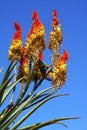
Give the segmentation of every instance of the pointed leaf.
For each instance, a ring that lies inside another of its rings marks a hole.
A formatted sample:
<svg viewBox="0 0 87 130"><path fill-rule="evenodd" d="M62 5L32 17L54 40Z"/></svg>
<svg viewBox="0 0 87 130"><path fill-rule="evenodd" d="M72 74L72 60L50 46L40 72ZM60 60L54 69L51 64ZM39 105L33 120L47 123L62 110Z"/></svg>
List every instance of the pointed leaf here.
<svg viewBox="0 0 87 130"><path fill-rule="evenodd" d="M2 104L6 98L13 89L23 78L20 79L16 81L6 89L3 95L1 103Z"/></svg>
<svg viewBox="0 0 87 130"><path fill-rule="evenodd" d="M14 76L13 74L9 79L7 79L5 83L1 86L0 93L0 104L1 106L1 102L4 92L11 80Z"/></svg>
<svg viewBox="0 0 87 130"><path fill-rule="evenodd" d="M9 74L11 66L13 65L13 60L9 65L7 69L6 70L6 71L2 80L1 87L5 81L6 81L9 76L10 72Z"/></svg>
<svg viewBox="0 0 87 130"><path fill-rule="evenodd" d="M22 122L23 124L23 120L24 121L32 114L41 106L48 101L56 97L58 97L58 95L54 95L56 96L51 96L45 99L40 103L33 108L32 107L31 111L29 111L22 119L21 118L19 122L15 124L13 128L10 130L15 130Z"/></svg>
<svg viewBox="0 0 87 130"><path fill-rule="evenodd" d="M31 125L32 126L23 127L25 128L20 128L19 130L25 130L26 127L26 129L35 130L36 130L49 125L56 124L60 124L66 126L64 127L68 127L62 122L60 121L66 120L79 119L79 117L65 117L63 118L59 118L47 121L48 122L43 122Z"/></svg>

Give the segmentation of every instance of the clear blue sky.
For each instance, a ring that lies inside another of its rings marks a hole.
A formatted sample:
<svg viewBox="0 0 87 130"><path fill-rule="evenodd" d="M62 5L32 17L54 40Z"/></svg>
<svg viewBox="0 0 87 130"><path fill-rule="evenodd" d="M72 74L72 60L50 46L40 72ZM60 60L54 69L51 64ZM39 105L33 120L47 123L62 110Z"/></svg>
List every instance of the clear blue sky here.
<svg viewBox="0 0 87 130"><path fill-rule="evenodd" d="M30 117L25 124L38 122L41 121L45 121L56 117L71 116L81 116L80 120L76 120L66 121L65 122L68 126L67 130L87 130L87 76L87 25L87 1L85 0L30 0L32 1L26 0L0 0L0 46L1 44L0 51L0 66L3 66L3 70L2 75L5 70L6 67L9 62L7 58L8 58L8 51L10 43L11 40L14 32L13 22L16 21L21 25L22 29L22 36L23 44L25 44L25 42L26 36L30 28L31 24L31 16L33 11L36 10L38 11L39 17L45 26L46 32L46 42L48 41L49 33L51 29L51 14L53 9L56 9L58 12L58 16L62 25L63 39L63 43L61 49L62 52L64 49L68 50L69 54L69 59L67 68L68 70L67 78L66 83L63 88L58 92L61 93L69 93L70 95L71 96L57 98L48 102L48 103L39 109L35 114ZM44 130L54 130L52 129L59 130L66 130L63 126L57 125L46 127L42 129ZM48 60L50 52L46 51L44 53L44 59L47 63L49 61ZM0 81L1 79L1 74L0 76Z"/></svg>

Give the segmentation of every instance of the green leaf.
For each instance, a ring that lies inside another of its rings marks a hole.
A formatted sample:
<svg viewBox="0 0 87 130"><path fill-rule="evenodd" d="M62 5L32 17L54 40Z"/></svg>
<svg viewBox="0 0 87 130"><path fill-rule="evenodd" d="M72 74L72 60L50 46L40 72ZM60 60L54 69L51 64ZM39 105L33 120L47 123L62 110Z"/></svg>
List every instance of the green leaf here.
<svg viewBox="0 0 87 130"><path fill-rule="evenodd" d="M43 127L45 127L49 125L58 124L65 125L63 126L68 127L62 122L60 121L66 120L79 119L79 117L62 117L64 118L59 118L47 121L48 122L42 122L28 126L18 129L21 130L27 130L27 129L31 130L35 130L39 129Z"/></svg>
<svg viewBox="0 0 87 130"><path fill-rule="evenodd" d="M48 87L50 88L47 88L43 90L42 90L36 94L33 95L34 99L33 97L33 101L35 99L36 101L36 97L37 98L43 94L44 93L52 89L52 87ZM33 89L25 98L21 103L25 102L30 96L33 96L31 95L35 92L34 91Z"/></svg>
<svg viewBox="0 0 87 130"><path fill-rule="evenodd" d="M23 123L23 121L24 121L32 114L41 106L48 101L54 98L60 96L58 95L54 95L56 96L51 96L45 99L33 108L21 119L20 120L19 122L15 124L13 128L10 130L15 130L19 125Z"/></svg>
<svg viewBox="0 0 87 130"><path fill-rule="evenodd" d="M0 104L1 106L1 101L6 88L7 88L8 85L14 76L13 74L9 79L8 78L2 86L1 85L0 94Z"/></svg>
<svg viewBox="0 0 87 130"><path fill-rule="evenodd" d="M4 84L4 82L6 82L6 81L8 78L12 70L13 70L14 67L16 64L13 65L13 61L9 65L8 68L7 68L1 83L1 87ZM13 66L12 66L13 65Z"/></svg>
<svg viewBox="0 0 87 130"><path fill-rule="evenodd" d="M37 93L37 94L36 94L32 97L32 104L27 106L27 105L25 109L29 108L30 107L40 102L46 98L52 95L53 94L57 91L58 91L52 88L51 86L50 88L47 88ZM44 93L50 90L53 90L48 93ZM42 98L43 97L43 98ZM42 98L42 99L41 98Z"/></svg>
<svg viewBox="0 0 87 130"><path fill-rule="evenodd" d="M13 83L12 82L12 86L11 84L7 89L6 88L2 98L1 102L0 106L1 105L9 94L13 89L23 78L24 77L21 78Z"/></svg>

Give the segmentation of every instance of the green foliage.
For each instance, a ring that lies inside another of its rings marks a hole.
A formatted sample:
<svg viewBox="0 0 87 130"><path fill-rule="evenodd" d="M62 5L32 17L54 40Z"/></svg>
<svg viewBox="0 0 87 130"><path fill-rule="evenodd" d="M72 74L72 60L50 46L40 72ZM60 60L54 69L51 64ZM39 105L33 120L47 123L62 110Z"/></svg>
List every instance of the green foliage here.
<svg viewBox="0 0 87 130"><path fill-rule="evenodd" d="M11 94L11 99L9 100L9 104L7 104L7 105L0 115L0 128L1 130L5 130L9 128L12 130L19 128L19 130L24 130L26 129L35 130L39 129L48 125L57 124L61 124L65 126L67 126L62 122L60 121L65 120L76 119L79 117L71 117L69 118L67 117L50 120L46 122L42 122L21 128L19 126L37 110L37 109L50 100L53 100L51 99L61 96L65 96L69 94L57 94L58 89L52 88L47 88L42 90L38 92L36 90L40 87L42 83L45 79L46 76L42 77L38 82L35 82L34 87L33 85L32 90L29 91L29 87L31 82L32 82L32 77L34 69L35 68L33 68L28 81L26 84L24 84L20 81L23 80L23 77L18 80L14 81L14 79L13 79L15 75L13 70L15 69L17 63L14 64L12 61L11 63L8 67L6 71L3 79L2 80L0 87L0 93L1 97L0 99L0 103L1 107L5 103L6 106L6 100L9 94L10 96ZM20 85L20 93L16 101L14 103L13 101L15 97L14 90L15 92L18 82ZM13 123L16 118L22 114L22 112L26 110L26 109L30 109L29 110L26 115L22 117L19 121L15 122L15 124ZM51 68L49 66L47 73L50 72ZM27 92L28 90L28 94L26 94ZM9 127L12 126L12 128ZM22 84L22 88L21 86ZM11 75L13 76L10 76Z"/></svg>

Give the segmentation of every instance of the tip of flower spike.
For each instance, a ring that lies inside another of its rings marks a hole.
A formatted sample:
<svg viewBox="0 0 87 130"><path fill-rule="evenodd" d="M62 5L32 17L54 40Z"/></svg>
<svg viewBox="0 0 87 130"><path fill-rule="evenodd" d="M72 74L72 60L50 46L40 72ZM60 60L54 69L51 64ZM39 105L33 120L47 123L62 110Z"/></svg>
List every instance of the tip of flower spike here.
<svg viewBox="0 0 87 130"><path fill-rule="evenodd" d="M38 14L37 11L34 11L32 15L32 19L34 20L38 18Z"/></svg>
<svg viewBox="0 0 87 130"><path fill-rule="evenodd" d="M17 31L21 31L21 29L20 25L16 22L14 22L14 26Z"/></svg>
<svg viewBox="0 0 87 130"><path fill-rule="evenodd" d="M38 12L36 11L34 11L32 15L33 25L34 26L36 26L41 25L41 21L40 23L38 16Z"/></svg>
<svg viewBox="0 0 87 130"><path fill-rule="evenodd" d="M59 21L57 17L57 11L55 10L53 10L52 15L52 21L53 19L52 23L52 27L53 27L58 25Z"/></svg>
<svg viewBox="0 0 87 130"><path fill-rule="evenodd" d="M21 33L22 31L20 25L16 22L14 22L14 26L16 30L14 34L13 39L21 39Z"/></svg>
<svg viewBox="0 0 87 130"><path fill-rule="evenodd" d="M63 53L65 61L66 63L67 59L68 61L69 55L67 51L65 49Z"/></svg>
<svg viewBox="0 0 87 130"><path fill-rule="evenodd" d="M69 55L67 51L65 49L63 53L61 57L60 55L59 61L63 61L65 64L67 62Z"/></svg>
<svg viewBox="0 0 87 130"><path fill-rule="evenodd" d="M52 17L57 16L57 11L55 10L53 10L52 15Z"/></svg>

